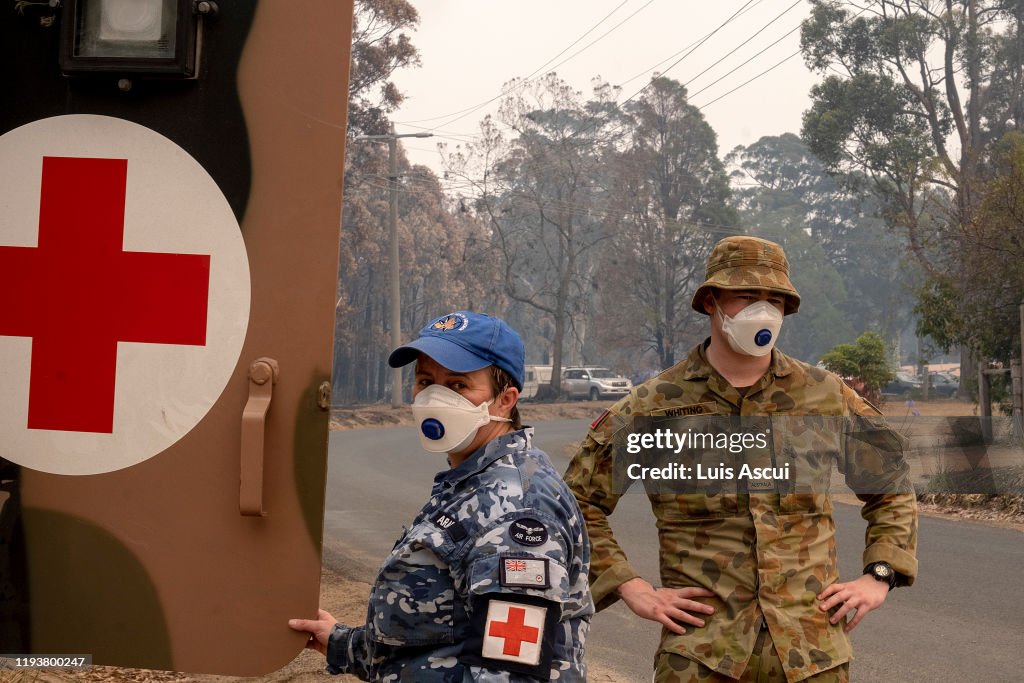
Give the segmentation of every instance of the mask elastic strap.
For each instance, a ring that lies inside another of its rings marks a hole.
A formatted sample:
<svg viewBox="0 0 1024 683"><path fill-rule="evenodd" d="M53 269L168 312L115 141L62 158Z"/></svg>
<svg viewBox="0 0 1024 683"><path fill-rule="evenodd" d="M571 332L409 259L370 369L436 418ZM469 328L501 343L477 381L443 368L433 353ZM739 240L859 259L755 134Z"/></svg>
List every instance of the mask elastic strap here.
<svg viewBox="0 0 1024 683"><path fill-rule="evenodd" d="M504 417L489 414L488 412L489 421L508 422L512 422L512 419ZM491 399L480 405L488 407L494 403L494 399Z"/></svg>
<svg viewBox="0 0 1024 683"><path fill-rule="evenodd" d="M714 298L715 306L715 314L721 322L724 331L726 326L729 321L726 317L724 313L721 305L717 297Z"/></svg>

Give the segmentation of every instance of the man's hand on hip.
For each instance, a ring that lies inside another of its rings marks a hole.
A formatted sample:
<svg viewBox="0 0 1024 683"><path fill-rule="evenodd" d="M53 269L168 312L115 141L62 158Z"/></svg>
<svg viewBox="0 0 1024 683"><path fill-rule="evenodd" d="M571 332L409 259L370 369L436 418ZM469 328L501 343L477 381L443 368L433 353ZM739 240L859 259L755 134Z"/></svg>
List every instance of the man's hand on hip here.
<svg viewBox="0 0 1024 683"><path fill-rule="evenodd" d="M848 615L851 610L856 609L856 613L853 619L847 622L844 627L845 632L851 632L869 612L881 606L884 602L889 591L889 585L866 574L853 581L833 584L828 587L818 595L818 599L824 601L818 607L823 611L828 611L835 607L840 606L836 613L829 619L832 624L837 624Z"/></svg>
<svg viewBox="0 0 1024 683"><path fill-rule="evenodd" d="M670 630L678 634L685 634L686 630L679 622L701 627L705 625L705 621L690 612L710 615L714 613L714 608L692 599L699 597L712 597L716 594L706 589L694 587L678 588L655 588L642 578L636 577L620 585L617 590L619 595L630 609L639 616L662 624Z"/></svg>

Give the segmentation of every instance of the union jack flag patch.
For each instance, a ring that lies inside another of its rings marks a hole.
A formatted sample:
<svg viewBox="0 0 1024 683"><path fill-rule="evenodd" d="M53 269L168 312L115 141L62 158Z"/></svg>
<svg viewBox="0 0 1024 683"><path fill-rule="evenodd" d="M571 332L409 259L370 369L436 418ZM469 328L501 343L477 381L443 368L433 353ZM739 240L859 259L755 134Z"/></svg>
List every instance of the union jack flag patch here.
<svg viewBox="0 0 1024 683"><path fill-rule="evenodd" d="M550 587L547 558L536 558L512 557L503 555L500 559L500 585L504 587L517 587L546 588Z"/></svg>

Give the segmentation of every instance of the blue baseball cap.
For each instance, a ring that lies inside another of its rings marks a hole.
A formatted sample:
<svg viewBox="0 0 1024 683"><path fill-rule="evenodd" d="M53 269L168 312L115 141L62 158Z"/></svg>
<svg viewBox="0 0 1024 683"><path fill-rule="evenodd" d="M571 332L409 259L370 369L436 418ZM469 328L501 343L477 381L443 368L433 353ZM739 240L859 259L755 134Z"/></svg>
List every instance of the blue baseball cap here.
<svg viewBox="0 0 1024 683"><path fill-rule="evenodd" d="M499 367L510 375L518 389L522 389L524 379L525 349L520 335L501 319L482 314L465 311L457 311L433 320L420 330L418 338L394 350L388 360L390 366L396 368L404 366L416 360L419 353L425 354L446 368L455 372L471 372L492 365Z"/></svg>

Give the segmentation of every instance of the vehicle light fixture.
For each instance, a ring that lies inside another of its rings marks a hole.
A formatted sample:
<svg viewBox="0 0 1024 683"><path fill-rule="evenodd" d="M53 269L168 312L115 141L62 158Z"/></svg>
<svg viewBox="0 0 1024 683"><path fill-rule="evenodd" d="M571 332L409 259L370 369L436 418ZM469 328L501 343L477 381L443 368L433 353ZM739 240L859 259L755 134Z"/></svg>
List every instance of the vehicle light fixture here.
<svg viewBox="0 0 1024 683"><path fill-rule="evenodd" d="M170 78L195 78L198 72L202 17L217 13L217 4L211 1L179 0L65 0L62 21L60 60L62 72L68 76L107 74Z"/></svg>

